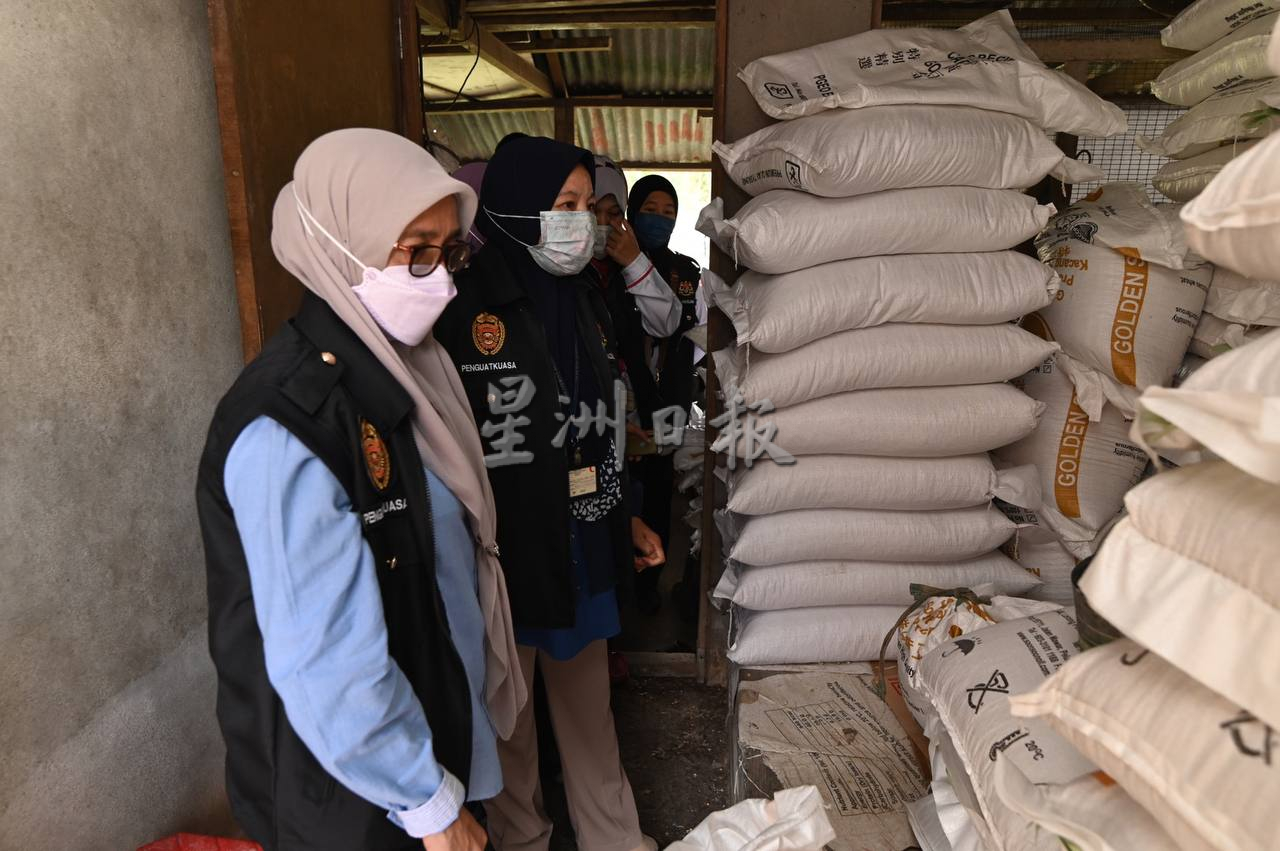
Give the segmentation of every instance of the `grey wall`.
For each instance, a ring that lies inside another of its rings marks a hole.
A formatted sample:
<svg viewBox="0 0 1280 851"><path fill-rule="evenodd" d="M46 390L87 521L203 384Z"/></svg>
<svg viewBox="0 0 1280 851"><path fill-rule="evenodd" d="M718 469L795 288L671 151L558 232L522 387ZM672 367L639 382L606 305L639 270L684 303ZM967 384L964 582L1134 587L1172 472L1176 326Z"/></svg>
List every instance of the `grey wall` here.
<svg viewBox="0 0 1280 851"><path fill-rule="evenodd" d="M179 829L230 830L222 791L221 744L213 718L213 675L205 647L203 565L193 505L193 474L212 406L238 371L239 345L204 0L3 0L0 11L0 398L0 849L128 849Z"/></svg>

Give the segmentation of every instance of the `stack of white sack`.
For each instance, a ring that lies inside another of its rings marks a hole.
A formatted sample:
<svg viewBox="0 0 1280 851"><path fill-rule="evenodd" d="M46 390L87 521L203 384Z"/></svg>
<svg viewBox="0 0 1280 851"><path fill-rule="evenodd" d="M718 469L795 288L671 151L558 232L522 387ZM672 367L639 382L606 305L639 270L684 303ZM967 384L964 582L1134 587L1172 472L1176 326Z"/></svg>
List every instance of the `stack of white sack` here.
<svg viewBox="0 0 1280 851"><path fill-rule="evenodd" d="M1139 146L1154 154L1172 158L1153 178L1153 186L1177 203L1193 200L1228 163L1250 149L1252 142L1269 134L1280 118L1280 45L1272 36L1280 25L1280 5L1273 0L1196 0L1161 32L1166 47L1198 51L1166 68L1151 85L1152 95L1166 102L1191 108L1154 139L1138 139Z"/></svg>
<svg viewBox="0 0 1280 851"><path fill-rule="evenodd" d="M1189 244L1196 251L1219 265L1200 326L1196 331L1191 351L1202 358L1211 358L1270 334L1280 323L1280 283L1274 280L1280 273L1280 135L1262 141L1222 169L1206 190L1180 211Z"/></svg>
<svg viewBox="0 0 1280 851"><path fill-rule="evenodd" d="M1138 394L1147 387L1170 385L1180 370L1201 315L1215 268L1190 252L1174 207L1153 205L1143 188L1135 184L1108 184L1054 218L1035 241L1041 259L1061 276L1062 287L1054 303L1023 320L1024 327L1063 346L1058 358L1023 377L1018 386L1047 407L1034 433L996 453L1001 464L1036 466L1043 497L1039 511L1005 510L1024 526L1005 551L1045 581L1033 595L1067 605L1074 599L1070 575L1078 560L1094 553L1100 535L1122 510L1124 493L1139 481L1148 464L1145 451L1129 439L1129 423Z"/></svg>
<svg viewBox="0 0 1280 851"><path fill-rule="evenodd" d="M991 504L994 498L1034 511L1040 491L1033 468L997 471L987 453L1029 435L1044 406L1006 383L1053 358L1059 347L1012 322L1053 302L1061 285L1055 272L1012 249L1037 234L1055 211L1020 191L1050 176L1069 182L1099 179L1098 170L1070 159L1048 141L1045 130L1107 135L1124 130L1123 112L1039 61L1019 38L1006 11L957 30L880 30L751 63L741 74L764 111L785 121L715 149L733 180L754 197L729 219L718 198L701 214L698 227L747 270L733 287L712 284L707 295L733 320L738 347L712 354L729 405L769 424L772 444L796 459L794 465L757 460L739 432L723 432L713 449L732 456L724 531L728 566L715 595L735 607L729 658L742 665L870 660L912 596L912 583L943 588L984 585L998 594L1027 594L1041 583L998 550L1018 527ZM998 61L957 60L948 56L998 56Z"/></svg>

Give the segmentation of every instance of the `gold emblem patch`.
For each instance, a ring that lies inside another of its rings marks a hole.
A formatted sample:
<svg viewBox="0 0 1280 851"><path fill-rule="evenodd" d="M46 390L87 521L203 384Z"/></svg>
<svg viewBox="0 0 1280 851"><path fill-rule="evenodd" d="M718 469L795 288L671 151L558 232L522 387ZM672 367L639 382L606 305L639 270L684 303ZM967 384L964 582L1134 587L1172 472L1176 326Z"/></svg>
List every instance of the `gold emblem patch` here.
<svg viewBox="0 0 1280 851"><path fill-rule="evenodd" d="M694 283L690 281L681 280L678 285L678 295L683 298L693 297L696 293L696 288Z"/></svg>
<svg viewBox="0 0 1280 851"><path fill-rule="evenodd" d="M379 491L384 490L389 484L391 475L390 460L386 447L379 433L373 425L362 418L360 422L362 446L367 469L371 482Z"/></svg>
<svg viewBox="0 0 1280 851"><path fill-rule="evenodd" d="M472 330L473 343L480 352L487 356L491 356L499 352L505 343L506 331L505 325L502 320L490 313L479 313L473 321Z"/></svg>

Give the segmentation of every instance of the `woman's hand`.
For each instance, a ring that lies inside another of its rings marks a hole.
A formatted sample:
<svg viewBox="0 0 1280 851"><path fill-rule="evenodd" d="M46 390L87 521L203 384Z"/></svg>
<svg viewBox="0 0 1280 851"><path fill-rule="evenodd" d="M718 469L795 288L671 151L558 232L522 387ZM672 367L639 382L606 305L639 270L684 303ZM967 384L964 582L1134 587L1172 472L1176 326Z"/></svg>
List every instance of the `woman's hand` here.
<svg viewBox="0 0 1280 851"><path fill-rule="evenodd" d="M611 222L611 231L607 239L606 248L608 256L624 267L629 265L637 259L641 252L633 230L627 223L625 219L619 219Z"/></svg>
<svg viewBox="0 0 1280 851"><path fill-rule="evenodd" d="M634 566L637 573L665 563L665 556L660 537L638 517L633 517L631 522L633 546L637 553L634 560Z"/></svg>
<svg viewBox="0 0 1280 851"><path fill-rule="evenodd" d="M484 851L488 839L486 832L476 821L469 811L463 807L454 823L440 833L424 837L422 841L426 851Z"/></svg>

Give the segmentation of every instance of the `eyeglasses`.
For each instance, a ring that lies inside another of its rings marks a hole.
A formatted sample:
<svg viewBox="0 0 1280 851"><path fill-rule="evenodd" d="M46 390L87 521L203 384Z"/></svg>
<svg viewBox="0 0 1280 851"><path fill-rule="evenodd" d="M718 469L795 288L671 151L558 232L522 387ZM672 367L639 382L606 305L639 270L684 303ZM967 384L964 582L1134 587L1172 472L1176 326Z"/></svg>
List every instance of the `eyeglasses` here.
<svg viewBox="0 0 1280 851"><path fill-rule="evenodd" d="M394 248L410 253L409 271L413 277L426 277L443 264L450 274L454 274L467 268L472 254L471 244L465 241L456 241L443 246L431 245L407 245L400 242L394 243Z"/></svg>

